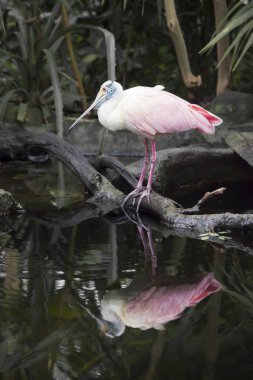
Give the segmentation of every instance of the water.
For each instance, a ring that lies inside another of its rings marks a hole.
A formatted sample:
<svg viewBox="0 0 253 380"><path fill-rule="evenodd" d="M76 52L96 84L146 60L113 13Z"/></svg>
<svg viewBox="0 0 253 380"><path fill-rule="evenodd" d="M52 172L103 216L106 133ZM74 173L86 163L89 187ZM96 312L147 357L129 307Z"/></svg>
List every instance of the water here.
<svg viewBox="0 0 253 380"><path fill-rule="evenodd" d="M14 165L2 166L0 187L11 190L19 201L23 203L28 211L15 222L11 228L0 233L0 285L1 307L0 330L0 379L208 379L251 379L253 374L253 259L251 255L252 239L251 235L238 235L224 234L205 240L176 235L158 225L151 230L145 230L124 218L120 220L92 218L92 208L86 209L86 219L77 224L73 223L73 213L68 212L69 204L83 200L82 187L67 171L61 179L61 167L49 165L23 165L18 168ZM241 249L236 248L236 241L241 244ZM206 279L205 288L200 284ZM143 244L140 233L145 240ZM79 211L83 208L80 202Z"/></svg>

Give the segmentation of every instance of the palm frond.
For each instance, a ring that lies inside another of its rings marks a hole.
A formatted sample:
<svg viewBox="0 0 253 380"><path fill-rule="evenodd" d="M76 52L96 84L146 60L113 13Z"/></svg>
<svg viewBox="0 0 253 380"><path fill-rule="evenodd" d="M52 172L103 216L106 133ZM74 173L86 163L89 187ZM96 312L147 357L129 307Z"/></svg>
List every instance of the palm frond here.
<svg viewBox="0 0 253 380"><path fill-rule="evenodd" d="M239 2L229 11L223 23L217 29L212 38L209 42L199 53L203 53L211 50L221 39L229 34L231 34L232 41L229 47L225 52L222 58L218 63L218 67L221 63L229 53L233 52L232 59L232 65L233 71L237 68L239 64L249 49L253 44L253 39L252 35L253 31L253 1L250 1L247 5L243 5Z"/></svg>
<svg viewBox="0 0 253 380"><path fill-rule="evenodd" d="M239 57L236 61L234 65L233 70L235 70L238 66L242 59L253 44L253 33L251 33L251 34L247 42L246 42L244 47Z"/></svg>

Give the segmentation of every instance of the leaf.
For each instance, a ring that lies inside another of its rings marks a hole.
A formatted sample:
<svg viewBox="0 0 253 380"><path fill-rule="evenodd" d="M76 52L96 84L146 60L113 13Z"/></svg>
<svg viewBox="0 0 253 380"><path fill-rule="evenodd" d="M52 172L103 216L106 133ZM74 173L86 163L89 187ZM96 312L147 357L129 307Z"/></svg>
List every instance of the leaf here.
<svg viewBox="0 0 253 380"><path fill-rule="evenodd" d="M227 21L230 17L236 10L236 9L240 7L242 5L238 2L229 10L228 11L224 18L218 26L215 32L212 37L212 38L216 35L217 35L220 30L222 30L222 28L226 25Z"/></svg>
<svg viewBox="0 0 253 380"><path fill-rule="evenodd" d="M145 5L145 0L142 0L142 6L141 15L143 16L144 15Z"/></svg>
<svg viewBox="0 0 253 380"><path fill-rule="evenodd" d="M59 10L63 1L64 0L58 0L54 6L51 12L45 27L44 30L44 38L46 42L52 32L52 30L54 27L56 17L59 13Z"/></svg>
<svg viewBox="0 0 253 380"><path fill-rule="evenodd" d="M96 28L101 31L104 35L106 47L107 67L107 71L108 75L107 76L109 80L114 81L115 81L116 77L115 70L116 63L115 62L115 39L113 34L107 30L103 28L99 27Z"/></svg>
<svg viewBox="0 0 253 380"><path fill-rule="evenodd" d="M57 1L51 12L43 31L43 38L35 45L36 53L36 59L39 65L43 57L43 49L48 49L52 47L50 46L58 40L58 39L64 35L63 32L59 33L59 28L61 24L61 20L59 16L57 19L57 15L59 15L59 9L63 1L64 0L61 0ZM54 37L57 35L57 38Z"/></svg>
<svg viewBox="0 0 253 380"><path fill-rule="evenodd" d="M231 240L232 238L228 236L219 236L219 239L222 240Z"/></svg>
<svg viewBox="0 0 253 380"><path fill-rule="evenodd" d="M56 116L56 124L57 132L58 136L62 138L63 136L63 105L61 88L57 71L57 69L54 58L50 50L46 49L44 49L45 54L48 62L50 74L50 76L52 84L54 96L54 100Z"/></svg>
<svg viewBox="0 0 253 380"><path fill-rule="evenodd" d="M47 40L45 40L45 47L47 48L51 47L50 48L61 38L64 38L64 32L61 30L60 32L61 20L57 20L59 21L56 21L54 27L51 32ZM54 37L57 36L57 38Z"/></svg>
<svg viewBox="0 0 253 380"><path fill-rule="evenodd" d="M30 67L27 61L21 57L14 54L10 52L5 49L0 49L0 52L4 52L2 53L8 55L11 60L13 60L20 70L22 74L22 78L24 81L24 77L28 80L30 77Z"/></svg>
<svg viewBox="0 0 253 380"><path fill-rule="evenodd" d="M74 79L63 71L59 71L60 74L70 82L74 84L76 87L76 80Z"/></svg>
<svg viewBox="0 0 253 380"><path fill-rule="evenodd" d="M27 59L27 52L22 35L20 32L15 32L14 35L15 33L18 43L18 45L20 49L22 58L25 59Z"/></svg>
<svg viewBox="0 0 253 380"><path fill-rule="evenodd" d="M247 13L238 18L234 18L227 23L227 24L218 35L217 35L199 52L202 53L210 49L220 40L225 36L245 22L252 17L251 13Z"/></svg>
<svg viewBox="0 0 253 380"><path fill-rule="evenodd" d="M217 67L219 67L226 57L238 44L245 34L246 33L247 33L249 29L253 28L253 21L250 23L245 25L240 31L234 39L230 44L229 48L227 49L222 58L218 63Z"/></svg>
<svg viewBox="0 0 253 380"><path fill-rule="evenodd" d="M91 29L99 31L103 33L105 40L106 47L107 67L107 73L108 79L112 80L112 81L116 79L115 68L115 38L113 34L104 28L88 24L84 24L86 25L73 25L67 28L65 28L63 32L56 33L50 42L50 46L64 34L71 33L79 33L83 31L85 29Z"/></svg>
<svg viewBox="0 0 253 380"><path fill-rule="evenodd" d="M42 114L43 114L43 118L46 124L48 122L48 118L49 118L51 114L50 110L48 106L44 105L45 106L41 106Z"/></svg>
<svg viewBox="0 0 253 380"><path fill-rule="evenodd" d="M22 122L24 122L27 114L28 107L28 103L20 103L18 109L17 117L17 121Z"/></svg>
<svg viewBox="0 0 253 380"><path fill-rule="evenodd" d="M57 51L65 39L63 35L62 37L59 37L58 40L53 43L50 47L50 51L53 53L57 52Z"/></svg>
<svg viewBox="0 0 253 380"><path fill-rule="evenodd" d="M6 35L5 25L4 24L3 15L1 5L0 3L0 24L3 31L3 34Z"/></svg>
<svg viewBox="0 0 253 380"><path fill-rule="evenodd" d="M13 95L17 90L15 89L11 90L10 90L2 97L0 105L0 119L3 120L4 118L5 113L7 106Z"/></svg>
<svg viewBox="0 0 253 380"><path fill-rule="evenodd" d="M243 57L251 46L253 45L253 33L252 33L244 48L233 68L233 71L236 70L236 69L238 66Z"/></svg>
<svg viewBox="0 0 253 380"><path fill-rule="evenodd" d="M12 7L9 13L17 22L19 29L19 33L16 34L20 34L20 46L22 53L23 58L27 59L28 55L28 45L29 47L27 32L27 26L26 26L24 21L25 21L22 14L19 10L20 9L16 8Z"/></svg>
<svg viewBox="0 0 253 380"><path fill-rule="evenodd" d="M83 62L87 64L90 64L91 63L98 58L98 54L88 54L82 59L82 63Z"/></svg>
<svg viewBox="0 0 253 380"><path fill-rule="evenodd" d="M207 45L199 52L201 53L205 52L211 49L225 36L237 29L237 33L234 37L229 47L225 52L222 58L218 63L217 67L222 63L229 53L233 50L233 54L232 61L231 65L234 71L238 66L240 62L245 55L249 49L253 44L253 39L252 35L253 31L253 1L252 1L246 5L241 6L237 12L228 20L232 13L234 12L238 5L238 2L229 12L225 19L222 23L222 28L220 25L217 29L214 35Z"/></svg>

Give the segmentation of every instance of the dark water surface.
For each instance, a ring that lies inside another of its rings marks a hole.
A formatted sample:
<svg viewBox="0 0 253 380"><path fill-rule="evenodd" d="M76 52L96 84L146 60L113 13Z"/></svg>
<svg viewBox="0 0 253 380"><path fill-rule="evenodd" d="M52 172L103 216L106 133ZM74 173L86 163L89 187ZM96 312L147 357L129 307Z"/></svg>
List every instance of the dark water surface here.
<svg viewBox="0 0 253 380"><path fill-rule="evenodd" d="M67 222L63 213L55 212L83 199L81 186L70 173L64 173L63 179L61 166L40 165L10 165L0 167L0 187L11 191L27 210L10 228L0 233L0 295L1 299L0 336L0 379L143 379L253 379L253 259L251 255L252 237L248 235L231 236L229 232L212 237L204 236L203 240L171 234L167 229L146 230L133 223L125 221L115 224L105 219L89 218L78 224ZM238 241L237 248L234 239Z"/></svg>

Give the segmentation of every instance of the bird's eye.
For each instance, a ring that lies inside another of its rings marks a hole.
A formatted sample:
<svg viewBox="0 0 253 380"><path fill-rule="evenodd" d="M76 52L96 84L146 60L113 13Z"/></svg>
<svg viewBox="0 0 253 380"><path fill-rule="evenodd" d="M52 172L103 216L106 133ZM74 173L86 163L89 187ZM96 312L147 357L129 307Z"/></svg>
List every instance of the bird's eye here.
<svg viewBox="0 0 253 380"><path fill-rule="evenodd" d="M106 87L103 87L102 90L105 91L106 91Z"/></svg>

